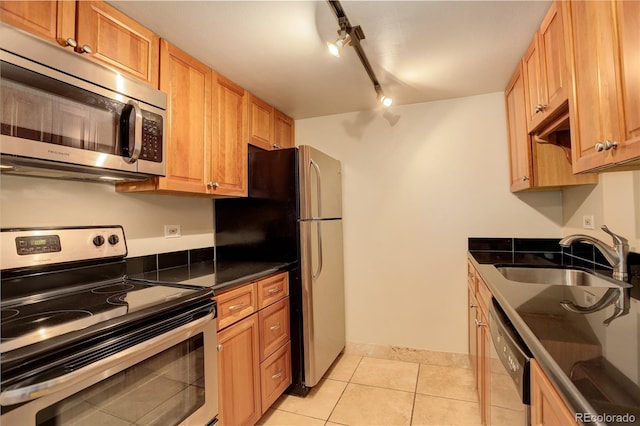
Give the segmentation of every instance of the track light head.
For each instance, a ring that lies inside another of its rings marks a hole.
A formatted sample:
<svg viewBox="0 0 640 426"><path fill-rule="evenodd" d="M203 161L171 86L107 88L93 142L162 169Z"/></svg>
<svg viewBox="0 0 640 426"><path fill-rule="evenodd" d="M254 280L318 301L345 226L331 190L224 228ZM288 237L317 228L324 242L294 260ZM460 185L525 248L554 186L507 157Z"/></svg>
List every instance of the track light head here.
<svg viewBox="0 0 640 426"><path fill-rule="evenodd" d="M389 107L391 106L393 102L392 98L385 96L385 95L382 89L379 85L374 85L375 90L377 94L377 100L381 102L384 107Z"/></svg>
<svg viewBox="0 0 640 426"><path fill-rule="evenodd" d="M351 41L351 37L349 33L345 33L339 37L335 42L328 42L327 45L329 51L332 55L336 57L340 57L343 47L350 45Z"/></svg>

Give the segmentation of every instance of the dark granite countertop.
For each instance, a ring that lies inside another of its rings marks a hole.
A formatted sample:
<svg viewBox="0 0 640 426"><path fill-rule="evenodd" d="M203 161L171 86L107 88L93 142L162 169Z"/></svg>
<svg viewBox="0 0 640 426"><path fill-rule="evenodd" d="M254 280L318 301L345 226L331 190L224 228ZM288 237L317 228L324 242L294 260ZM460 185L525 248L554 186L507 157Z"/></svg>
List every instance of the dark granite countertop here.
<svg viewBox="0 0 640 426"><path fill-rule="evenodd" d="M558 265L561 258L552 253L519 253L504 251L470 251L468 256L530 350L572 411L576 413L585 413L582 418L590 417L597 424L625 424L624 419L628 420L630 414L640 423L640 300L629 298L630 312L615 319L607 326L602 322L613 314L614 306L609 306L597 312L586 314L573 313L563 309L559 302L563 300L570 300L579 305L589 305L588 301L599 300L608 289L596 287L574 287L517 282L506 279L493 265L499 263L513 263L537 265Z"/></svg>
<svg viewBox="0 0 640 426"><path fill-rule="evenodd" d="M288 262L225 262L222 267L211 260L206 260L160 269L154 269L128 274L131 278L198 286L203 287L209 287L216 291L250 282L280 271L291 269L292 263Z"/></svg>

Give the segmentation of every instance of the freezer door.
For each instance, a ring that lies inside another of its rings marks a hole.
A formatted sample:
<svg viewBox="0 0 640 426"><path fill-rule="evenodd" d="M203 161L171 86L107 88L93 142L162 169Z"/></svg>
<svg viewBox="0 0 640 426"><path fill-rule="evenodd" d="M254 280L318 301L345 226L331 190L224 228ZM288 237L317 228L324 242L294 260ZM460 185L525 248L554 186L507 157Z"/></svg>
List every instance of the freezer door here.
<svg viewBox="0 0 640 426"><path fill-rule="evenodd" d="M300 209L301 219L342 218L341 165L339 161L309 146L299 146L300 188Z"/></svg>
<svg viewBox="0 0 640 426"><path fill-rule="evenodd" d="M345 347L345 309L342 224L342 220L301 221L303 331L304 337L304 381L306 386L311 387L317 384L329 367Z"/></svg>

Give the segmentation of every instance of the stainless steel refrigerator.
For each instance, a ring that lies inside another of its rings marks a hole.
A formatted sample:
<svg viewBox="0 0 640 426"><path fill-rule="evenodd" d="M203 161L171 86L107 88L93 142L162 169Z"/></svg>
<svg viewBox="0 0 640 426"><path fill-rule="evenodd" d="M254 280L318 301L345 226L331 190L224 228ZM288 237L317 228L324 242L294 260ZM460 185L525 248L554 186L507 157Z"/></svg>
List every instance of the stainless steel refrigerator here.
<svg viewBox="0 0 640 426"><path fill-rule="evenodd" d="M300 147L271 151L257 151L249 153L249 197L241 199L221 199L215 201L216 263L216 275L232 278L246 271L286 263L290 271L290 303L293 383L290 393L306 394L311 387L315 386L345 346L345 311L342 222L341 165L339 161L309 146Z"/></svg>

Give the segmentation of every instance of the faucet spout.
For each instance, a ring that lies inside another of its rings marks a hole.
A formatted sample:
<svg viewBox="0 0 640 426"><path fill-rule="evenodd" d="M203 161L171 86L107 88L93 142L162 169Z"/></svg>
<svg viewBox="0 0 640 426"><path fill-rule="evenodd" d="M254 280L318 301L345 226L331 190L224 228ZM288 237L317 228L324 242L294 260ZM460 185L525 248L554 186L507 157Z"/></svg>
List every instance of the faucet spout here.
<svg viewBox="0 0 640 426"><path fill-rule="evenodd" d="M613 248L600 240L591 236L583 234L576 234L568 236L560 240L559 244L564 247L569 247L576 242L581 242L590 244L596 247L602 253L605 258L613 267L613 278L623 281L627 281L628 277L627 268L627 258L629 250L628 240L621 236L616 234L609 230L607 226L603 225L601 229L612 237L614 244Z"/></svg>

